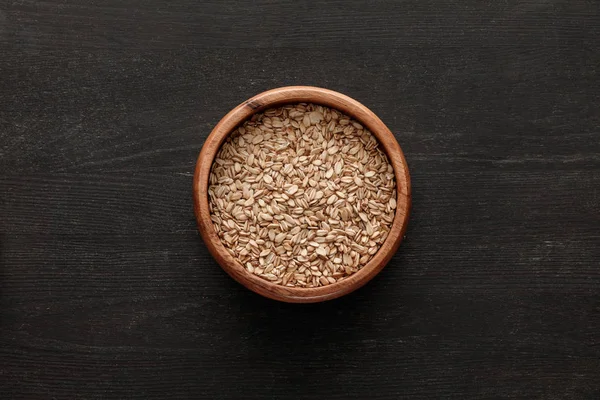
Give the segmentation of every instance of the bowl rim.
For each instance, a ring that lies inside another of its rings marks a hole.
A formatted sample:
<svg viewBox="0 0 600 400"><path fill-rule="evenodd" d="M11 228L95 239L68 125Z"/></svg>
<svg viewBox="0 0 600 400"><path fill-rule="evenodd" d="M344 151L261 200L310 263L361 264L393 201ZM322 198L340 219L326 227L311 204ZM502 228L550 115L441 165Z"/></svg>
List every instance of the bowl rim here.
<svg viewBox="0 0 600 400"><path fill-rule="evenodd" d="M327 89L309 86L289 86L272 89L258 94L235 107L220 120L207 138L198 157L193 182L194 209L199 232L208 250L225 272L248 289L269 298L286 302L299 303L319 302L336 298L349 293L363 286L381 271L397 251L406 230L411 207L411 184L409 172L403 152L391 131L387 127L372 111L357 101L343 94ZM284 286L272 283L248 272L225 248L215 229L210 216L208 197L208 188L210 171L215 157L225 139L233 130L253 115L267 109L287 104L312 103L336 109L362 124L375 135L393 168L396 180L397 196L397 206L395 216L387 238L372 259L358 271L340 282L314 288L301 288Z"/></svg>

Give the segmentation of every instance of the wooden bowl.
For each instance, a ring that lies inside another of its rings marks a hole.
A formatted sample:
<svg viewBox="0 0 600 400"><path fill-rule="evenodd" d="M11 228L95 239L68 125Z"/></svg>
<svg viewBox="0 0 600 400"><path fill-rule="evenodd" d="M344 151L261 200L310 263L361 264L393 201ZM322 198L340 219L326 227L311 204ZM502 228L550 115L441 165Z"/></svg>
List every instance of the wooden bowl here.
<svg viewBox="0 0 600 400"><path fill-rule="evenodd" d="M349 293L361 287L381 271L397 250L405 232L411 204L410 176L402 150L391 132L379 118L366 107L348 96L330 90L314 87L293 86L274 89L258 94L230 111L215 127L204 144L199 156L196 167L193 186L195 212L199 231L206 245L213 256L225 271L234 279L249 289L266 297L286 302L305 303L318 302L333 299ZM213 161L223 142L230 133L254 114L273 107L303 102L313 103L336 109L356 120L371 131L378 139L394 170L397 186L397 207L395 217L387 238L373 258L357 272L343 280L327 286L312 288L304 288L288 287L272 283L248 272L224 247L211 221L208 198L208 190L209 176Z"/></svg>

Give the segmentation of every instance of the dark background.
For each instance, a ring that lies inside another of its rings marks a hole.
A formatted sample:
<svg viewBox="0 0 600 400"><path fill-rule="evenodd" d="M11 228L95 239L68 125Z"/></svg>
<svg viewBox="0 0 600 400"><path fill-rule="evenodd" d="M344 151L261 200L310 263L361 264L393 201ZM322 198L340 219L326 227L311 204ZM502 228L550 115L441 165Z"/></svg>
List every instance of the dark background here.
<svg viewBox="0 0 600 400"><path fill-rule="evenodd" d="M293 1L20 1L0 1L0 397L7 398L385 399L600 399L600 2L594 1ZM371 108L392 129L404 150L412 176L414 204L406 239L388 267L367 286L341 299L317 305L292 305L266 300L236 284L216 265L197 234L192 207L192 173L201 145L217 121L234 106L265 89L294 84L323 86L350 95Z"/></svg>

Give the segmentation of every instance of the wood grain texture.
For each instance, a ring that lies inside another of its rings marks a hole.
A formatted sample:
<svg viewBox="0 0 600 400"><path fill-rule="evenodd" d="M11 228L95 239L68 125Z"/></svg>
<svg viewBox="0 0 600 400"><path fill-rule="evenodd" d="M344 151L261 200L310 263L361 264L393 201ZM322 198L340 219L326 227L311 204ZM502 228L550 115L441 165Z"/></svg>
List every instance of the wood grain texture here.
<svg viewBox="0 0 600 400"><path fill-rule="evenodd" d="M597 1L453 2L417 1L360 3L324 1L316 8L309 2L177 2L54 2L12 1L0 3L0 367L0 390L3 398L24 399L122 398L285 399L407 399L597 399L600 394L600 20ZM190 188L196 157L210 130L229 109L262 90L296 84L329 87L368 105L398 137L411 170L413 206L406 239L390 263L369 285L341 299L314 305L289 305L265 299L236 284L216 264L197 235ZM347 17L360 8L365 20Z"/></svg>
<svg viewBox="0 0 600 400"><path fill-rule="evenodd" d="M199 2L191 0L163 2L105 0L100 2L8 0L4 31L10 40L31 51L63 48L102 49L169 49L183 47L190 49L207 48L304 48L308 47L333 48L341 46L351 50L355 47L432 45L445 47L495 45L509 50L514 45L569 47L584 41L590 44L600 33L597 19L600 6L596 1L539 0L484 2L473 0L436 1L432 0L378 0L373 3L364 1L328 0L319 2L288 0L230 1L212 0Z"/></svg>
<svg viewBox="0 0 600 400"><path fill-rule="evenodd" d="M410 213L410 176L404 155L394 135L374 113L361 103L343 94L327 89L310 86L285 86L260 93L245 101L227 113L218 123L205 141L197 161L194 176L194 210L200 234L209 251L225 271L234 279L252 291L272 299L294 303L313 303L334 299L359 289L372 279L384 268L398 249L406 230ZM208 187L211 169L215 158L221 146L233 130L257 113L286 104L298 103L309 103L318 104L338 110L365 126L376 138L394 170L396 182L397 204L395 216L386 239L372 259L357 272L342 281L329 285L316 288L294 288L272 283L248 272L240 262L227 251L212 222L208 196Z"/></svg>

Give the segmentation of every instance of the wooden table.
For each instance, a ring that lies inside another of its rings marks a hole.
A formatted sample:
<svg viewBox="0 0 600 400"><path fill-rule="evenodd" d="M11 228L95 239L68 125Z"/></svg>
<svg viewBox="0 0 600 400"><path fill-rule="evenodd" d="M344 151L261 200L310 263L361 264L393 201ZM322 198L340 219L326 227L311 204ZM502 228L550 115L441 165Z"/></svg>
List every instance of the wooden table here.
<svg viewBox="0 0 600 400"><path fill-rule="evenodd" d="M578 0L478 1L278 1L62 1L3 1L0 8L0 389L3 399L178 398L225 399L600 399L600 2ZM326 87L356 98L377 113L395 134L405 153L412 173L413 211L405 240L390 264L374 281L352 295L323 304L291 305L263 299L238 285L217 266L198 236L192 209L192 175L197 155L209 131L230 108L264 89L294 84Z"/></svg>

